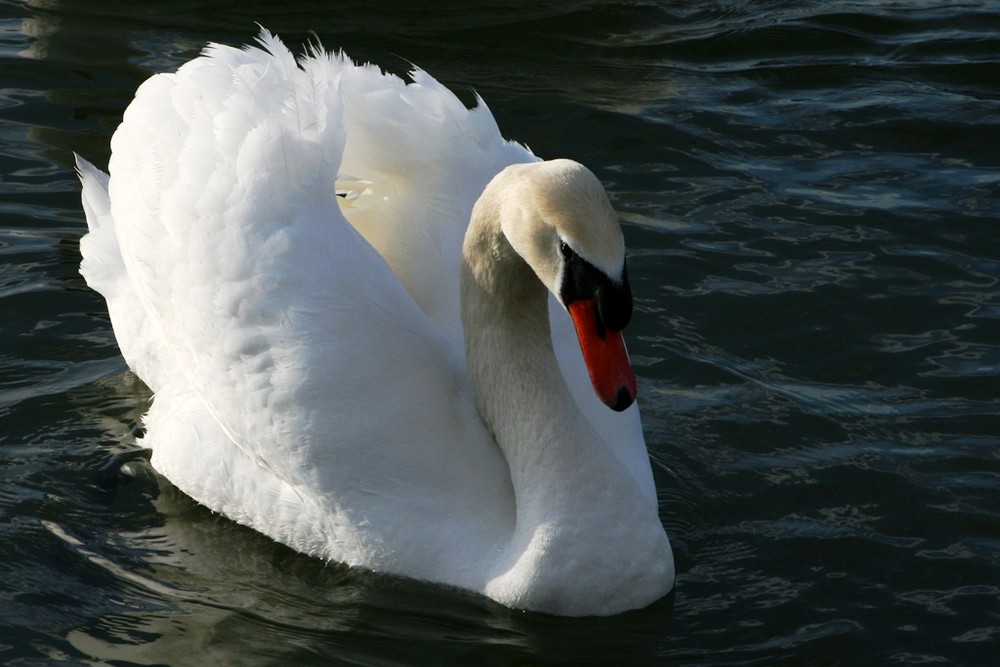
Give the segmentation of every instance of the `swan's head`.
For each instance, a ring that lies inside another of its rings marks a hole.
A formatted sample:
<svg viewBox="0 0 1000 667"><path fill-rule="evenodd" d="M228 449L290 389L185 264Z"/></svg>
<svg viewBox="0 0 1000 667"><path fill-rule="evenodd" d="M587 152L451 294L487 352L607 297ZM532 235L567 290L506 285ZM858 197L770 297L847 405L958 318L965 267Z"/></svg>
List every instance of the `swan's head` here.
<svg viewBox="0 0 1000 667"><path fill-rule="evenodd" d="M624 242L619 222L603 187L593 173L577 162L561 159L510 166L502 173L506 184L500 215L501 229L511 246L533 270L539 279L571 314L595 391L601 400L614 410L625 410L636 397L636 384L621 334L632 315L632 296L627 277Z"/></svg>

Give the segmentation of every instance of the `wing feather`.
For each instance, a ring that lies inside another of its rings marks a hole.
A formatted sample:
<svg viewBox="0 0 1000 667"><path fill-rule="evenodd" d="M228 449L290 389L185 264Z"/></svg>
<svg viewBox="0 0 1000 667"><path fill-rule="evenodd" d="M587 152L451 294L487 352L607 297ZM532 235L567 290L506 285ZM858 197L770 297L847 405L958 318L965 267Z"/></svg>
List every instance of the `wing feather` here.
<svg viewBox="0 0 1000 667"><path fill-rule="evenodd" d="M341 79L354 65L338 59L316 60L301 69L281 42L264 32L260 48L240 50L215 45L175 73L155 76L141 86L113 140L110 179L81 161L91 232L85 240L85 275L107 298L122 349L131 366L157 392L146 424L156 466L196 499L306 552L371 565L377 543L391 533L395 543L411 539L414 562L434 562L419 555L430 546L390 506L381 511L373 497L401 497L390 488L404 482L429 516L445 517L456 500L482 492L470 480L492 479L502 497L507 483L502 460L465 400L453 410L440 410L468 391L453 338L419 307L384 257L346 219L335 191L346 134ZM273 515L290 504L309 519L291 523ZM389 226L402 235L407 216L397 207L401 219ZM382 519L371 523L356 515L363 511ZM359 537L356 526L371 526Z"/></svg>

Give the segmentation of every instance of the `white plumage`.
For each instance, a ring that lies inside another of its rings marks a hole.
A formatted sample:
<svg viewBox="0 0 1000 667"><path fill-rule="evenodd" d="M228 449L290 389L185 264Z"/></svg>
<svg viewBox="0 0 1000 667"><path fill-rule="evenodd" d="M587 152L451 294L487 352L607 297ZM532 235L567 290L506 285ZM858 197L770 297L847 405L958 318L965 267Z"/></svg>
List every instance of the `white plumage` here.
<svg viewBox="0 0 1000 667"><path fill-rule="evenodd" d="M594 190L596 181L574 163L540 163L524 146L504 141L484 104L470 110L433 78L418 69L409 83L338 56L314 51L298 62L276 37L262 33L259 48L236 49L215 45L174 73L155 75L140 87L113 139L109 176L78 159L89 232L81 241L83 275L106 299L122 354L156 396L145 421L153 465L193 499L304 553L361 567L477 590L511 606L572 615L612 613L650 603L673 586L673 558L661 526L637 408L612 413L595 397L568 317L555 298L548 298L558 369L545 376L552 353L544 344L521 350L519 363L483 353L487 377L470 379L463 337L487 322L461 322L462 245L474 205L490 183L500 198L518 192L517 209L545 204L547 182ZM570 221L552 227L560 239L589 238L581 219L605 214L568 211ZM596 266L623 265L623 248L574 248ZM477 404L516 413L485 423Z"/></svg>

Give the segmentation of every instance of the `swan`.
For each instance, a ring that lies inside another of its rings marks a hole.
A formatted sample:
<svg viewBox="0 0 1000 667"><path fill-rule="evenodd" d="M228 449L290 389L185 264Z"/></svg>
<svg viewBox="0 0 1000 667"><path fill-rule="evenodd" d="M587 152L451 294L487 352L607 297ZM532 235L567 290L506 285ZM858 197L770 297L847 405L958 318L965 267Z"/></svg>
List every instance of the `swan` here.
<svg viewBox="0 0 1000 667"><path fill-rule="evenodd" d="M108 174L76 157L88 230L81 240L81 274L105 298L116 338L127 364L154 392L140 444L151 449L152 466L195 501L303 553L360 568L433 582L479 593L512 608L569 616L606 615L650 605L674 587L674 559L661 521L635 399L636 385L621 335L632 311L622 232L607 195L593 173L570 159L542 161L521 144L505 141L481 98L472 110L419 68L409 82L313 46L298 59L272 34L262 29L255 45L239 48L213 44L175 72L154 75L140 86L112 139Z"/></svg>

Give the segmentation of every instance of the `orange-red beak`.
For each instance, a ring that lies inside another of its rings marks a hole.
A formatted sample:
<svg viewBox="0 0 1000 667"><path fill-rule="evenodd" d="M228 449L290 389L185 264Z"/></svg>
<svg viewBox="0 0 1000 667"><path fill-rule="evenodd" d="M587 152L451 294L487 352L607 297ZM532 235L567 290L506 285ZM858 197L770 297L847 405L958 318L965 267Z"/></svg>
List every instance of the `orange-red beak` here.
<svg viewBox="0 0 1000 667"><path fill-rule="evenodd" d="M599 398L615 411L623 411L634 402L637 392L637 385L629 360L621 332L608 330L601 321L596 298L572 301L568 306L594 389Z"/></svg>

